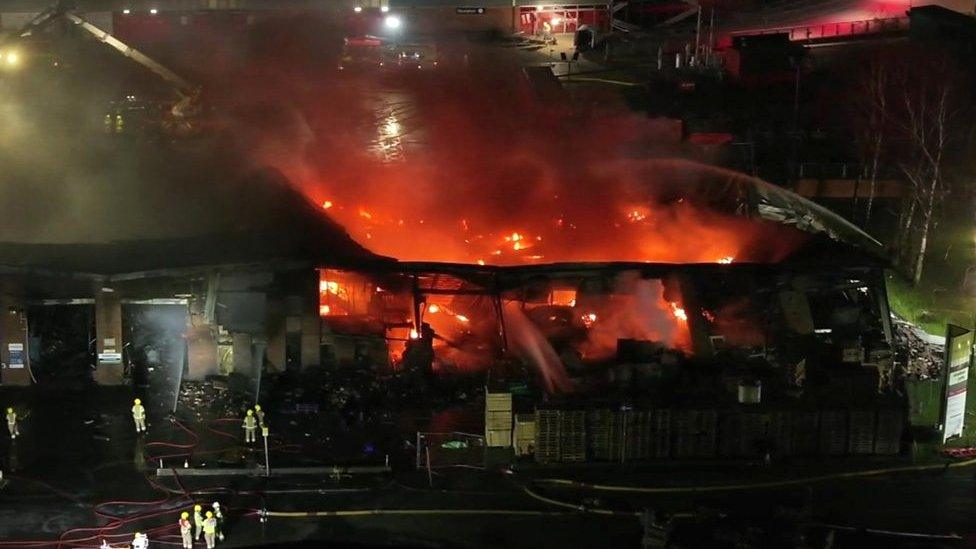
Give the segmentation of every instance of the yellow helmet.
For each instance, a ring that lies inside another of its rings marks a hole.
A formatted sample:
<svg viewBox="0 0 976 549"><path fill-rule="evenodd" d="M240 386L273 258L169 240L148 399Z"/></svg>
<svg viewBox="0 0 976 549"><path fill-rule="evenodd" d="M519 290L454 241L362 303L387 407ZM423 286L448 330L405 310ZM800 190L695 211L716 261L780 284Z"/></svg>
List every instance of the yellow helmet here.
<svg viewBox="0 0 976 549"><path fill-rule="evenodd" d="M140 405L141 403L141 399L137 398L133 400L135 405Z"/></svg>
<svg viewBox="0 0 976 549"><path fill-rule="evenodd" d="M13 409L12 407L8 407L7 409L7 413L13 413Z"/></svg>
<svg viewBox="0 0 976 549"><path fill-rule="evenodd" d="M254 412L253 410L249 409L248 409L246 413L247 416L253 416Z"/></svg>
<svg viewBox="0 0 976 549"><path fill-rule="evenodd" d="M194 507L194 511L200 511L202 510L202 506L200 505L195 505Z"/></svg>
<svg viewBox="0 0 976 549"><path fill-rule="evenodd" d="M254 410L257 411L261 411L261 406L257 404L254 406Z"/></svg>
<svg viewBox="0 0 976 549"><path fill-rule="evenodd" d="M182 512L181 514L181 518L185 520L189 518L189 513L187 512Z"/></svg>
<svg viewBox="0 0 976 549"><path fill-rule="evenodd" d="M209 510L206 514L206 517L209 518L213 518L213 513L210 511Z"/></svg>

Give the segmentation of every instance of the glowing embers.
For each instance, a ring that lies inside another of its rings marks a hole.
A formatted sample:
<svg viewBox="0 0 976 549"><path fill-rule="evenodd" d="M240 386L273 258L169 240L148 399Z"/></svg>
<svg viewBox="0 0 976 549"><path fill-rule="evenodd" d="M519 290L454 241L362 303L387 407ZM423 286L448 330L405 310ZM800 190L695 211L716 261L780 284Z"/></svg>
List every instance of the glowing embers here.
<svg viewBox="0 0 976 549"><path fill-rule="evenodd" d="M577 289L552 289L550 293L549 303L552 305L573 307L576 305L577 293Z"/></svg>
<svg viewBox="0 0 976 549"><path fill-rule="evenodd" d="M324 317L359 315L366 315L369 311L369 306L377 287L363 276L356 273L329 269L319 269L319 316Z"/></svg>

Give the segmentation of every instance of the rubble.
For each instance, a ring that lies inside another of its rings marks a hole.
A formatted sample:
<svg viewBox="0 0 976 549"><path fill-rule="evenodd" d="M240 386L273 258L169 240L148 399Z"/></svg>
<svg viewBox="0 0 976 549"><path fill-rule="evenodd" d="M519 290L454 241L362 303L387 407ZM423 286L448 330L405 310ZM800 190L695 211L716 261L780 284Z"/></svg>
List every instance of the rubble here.
<svg viewBox="0 0 976 549"><path fill-rule="evenodd" d="M933 343L920 328L898 317L892 316L894 347L896 359L904 368L904 374L906 378L923 380L930 379L937 379L942 376L943 364L944 345Z"/></svg>

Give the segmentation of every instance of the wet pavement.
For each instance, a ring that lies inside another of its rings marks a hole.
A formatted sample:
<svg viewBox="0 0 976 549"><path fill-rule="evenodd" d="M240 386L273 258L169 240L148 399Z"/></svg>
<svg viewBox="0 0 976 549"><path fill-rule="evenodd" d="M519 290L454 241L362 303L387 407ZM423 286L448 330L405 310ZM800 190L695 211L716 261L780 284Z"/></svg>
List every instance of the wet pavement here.
<svg viewBox="0 0 976 549"><path fill-rule="evenodd" d="M392 474L328 474L263 477L263 450L245 446L237 418L198 417L189 411L178 411L179 424L151 407L149 434L136 436L128 411L133 393L127 388L98 388L72 393L2 388L0 400L23 411L22 435L14 444L5 436L0 439L5 484L0 490L0 531L5 542L24 540L76 540L61 546L90 545L97 538L119 543L141 529L160 542L176 542L175 523L178 513L195 502L208 505L218 499L227 510L228 547L306 539L400 546L498 547L509 546L637 547L642 529L635 513L647 506L668 513L700 508L732 509L746 517L764 516L788 502L805 501L815 522L858 528L865 527L918 533L970 535L976 522L974 468L958 468L814 482L807 485L734 492L669 492L637 494L554 486L533 480L554 477L612 484L665 487L698 486L810 476L817 472L887 467L894 463L842 461L818 464L699 463L629 466L543 467L524 465L510 475L502 469L436 469L430 476L409 466L411 450L396 458ZM271 441L272 468L286 464L319 465L341 461L380 465L385 457L338 451L344 444L323 445L323 430L306 438L305 431L280 429ZM195 477L179 475L185 461L193 468L248 467L253 475ZM160 456L176 476L155 477ZM357 437L369 436L371 427L347 425ZM288 416L272 416L268 422L291 422ZM903 546L899 537L888 546ZM313 511L326 516L304 516Z"/></svg>

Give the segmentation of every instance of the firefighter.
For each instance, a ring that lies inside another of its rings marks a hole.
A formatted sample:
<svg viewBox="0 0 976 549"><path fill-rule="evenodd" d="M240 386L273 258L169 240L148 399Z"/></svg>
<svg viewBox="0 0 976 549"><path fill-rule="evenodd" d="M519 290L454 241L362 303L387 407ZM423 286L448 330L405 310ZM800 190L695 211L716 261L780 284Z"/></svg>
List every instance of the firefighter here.
<svg viewBox="0 0 976 549"><path fill-rule="evenodd" d="M243 423L245 434L246 443L250 444L251 443L256 442L257 421L255 419L253 410L248 409Z"/></svg>
<svg viewBox="0 0 976 549"><path fill-rule="evenodd" d="M207 546L208 549L214 549L215 545L215 539L217 523L217 520L214 516L213 512L209 511L206 514L206 518L203 524L204 534Z"/></svg>
<svg viewBox="0 0 976 549"><path fill-rule="evenodd" d="M202 505L194 505L194 521L196 529L195 539L199 540L203 532L204 518L202 514Z"/></svg>
<svg viewBox="0 0 976 549"><path fill-rule="evenodd" d="M6 413L6 417L8 430L12 439L16 439L19 434L19 430L17 422L17 415L12 407L8 407Z"/></svg>
<svg viewBox="0 0 976 549"><path fill-rule="evenodd" d="M149 543L147 535L142 533L137 532L134 537L131 546L132 549L148 549Z"/></svg>
<svg viewBox="0 0 976 549"><path fill-rule="evenodd" d="M257 418L258 424L260 427L264 427L265 423L264 422L265 414L260 405L256 404L254 407L255 414Z"/></svg>
<svg viewBox="0 0 976 549"><path fill-rule="evenodd" d="M124 132L125 130L124 118L123 118L122 114L117 114L115 118L115 133L120 134Z"/></svg>
<svg viewBox="0 0 976 549"><path fill-rule="evenodd" d="M136 430L137 433L146 431L145 416L145 410L139 398L134 399L134 404L132 408L132 412Z"/></svg>
<svg viewBox="0 0 976 549"><path fill-rule="evenodd" d="M192 549L193 544L192 525L189 519L189 512L182 512L178 524L179 524L180 532L182 539L182 544L184 549Z"/></svg>
<svg viewBox="0 0 976 549"><path fill-rule="evenodd" d="M214 516L216 520L216 532L217 540L222 541L225 539L223 531L224 522L224 518L219 502L214 501L212 505L213 509Z"/></svg>

